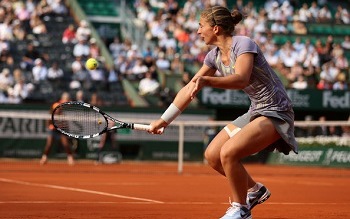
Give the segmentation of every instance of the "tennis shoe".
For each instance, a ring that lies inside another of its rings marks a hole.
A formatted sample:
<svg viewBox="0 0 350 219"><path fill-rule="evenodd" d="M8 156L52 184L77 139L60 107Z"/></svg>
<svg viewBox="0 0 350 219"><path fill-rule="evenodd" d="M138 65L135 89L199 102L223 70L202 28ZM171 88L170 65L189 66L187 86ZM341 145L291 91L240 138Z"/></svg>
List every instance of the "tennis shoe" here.
<svg viewBox="0 0 350 219"><path fill-rule="evenodd" d="M247 195L247 200L246 198L247 205L249 210L252 210L257 204L261 204L267 200L269 198L271 194L269 190L262 184L261 183L257 183L259 187L260 188L256 191L252 192L248 192Z"/></svg>
<svg viewBox="0 0 350 219"><path fill-rule="evenodd" d="M230 202L230 206L231 205L227 210L224 216L219 219L252 219L252 216L250 210L246 207L241 205L241 204L233 202Z"/></svg>

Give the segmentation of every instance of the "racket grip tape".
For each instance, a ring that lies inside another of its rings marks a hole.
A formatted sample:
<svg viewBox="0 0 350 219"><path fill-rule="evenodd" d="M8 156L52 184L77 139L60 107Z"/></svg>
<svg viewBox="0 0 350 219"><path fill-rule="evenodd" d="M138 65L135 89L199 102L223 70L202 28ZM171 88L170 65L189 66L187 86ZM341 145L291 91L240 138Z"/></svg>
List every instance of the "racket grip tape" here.
<svg viewBox="0 0 350 219"><path fill-rule="evenodd" d="M150 125L138 124L133 124L133 129L138 130L146 131L150 130L151 125L150 127Z"/></svg>

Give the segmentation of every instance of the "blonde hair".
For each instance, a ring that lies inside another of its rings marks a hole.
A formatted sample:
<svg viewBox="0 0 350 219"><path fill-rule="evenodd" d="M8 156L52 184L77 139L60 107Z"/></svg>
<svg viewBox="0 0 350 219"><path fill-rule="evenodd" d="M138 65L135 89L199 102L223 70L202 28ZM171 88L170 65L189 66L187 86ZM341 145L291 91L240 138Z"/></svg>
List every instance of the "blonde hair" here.
<svg viewBox="0 0 350 219"><path fill-rule="evenodd" d="M231 13L226 7L218 6L214 6L206 9L202 11L201 16L203 18L211 25L209 26L217 26L215 25L222 27L226 35L227 34L232 35L235 29L235 26L243 19L243 15L237 10L233 10Z"/></svg>

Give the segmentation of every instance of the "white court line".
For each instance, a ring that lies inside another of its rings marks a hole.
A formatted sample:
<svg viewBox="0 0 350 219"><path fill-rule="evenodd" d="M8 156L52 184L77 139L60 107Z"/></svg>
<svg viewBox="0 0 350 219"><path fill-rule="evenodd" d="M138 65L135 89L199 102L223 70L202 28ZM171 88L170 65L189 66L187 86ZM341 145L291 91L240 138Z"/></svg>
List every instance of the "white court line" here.
<svg viewBox="0 0 350 219"><path fill-rule="evenodd" d="M46 184L43 184L33 183L21 181L14 180L2 178L0 178L0 181L3 182L18 184L23 185L32 186L49 188L56 189L71 191L100 195L112 197L141 201L155 203L163 203L165 202L150 199L138 198L139 197L126 196L110 193L103 192L91 190L82 189L69 187Z"/></svg>
<svg viewBox="0 0 350 219"><path fill-rule="evenodd" d="M95 201L97 202L91 201L0 201L0 204L151 204L148 202L119 202L99 201ZM307 203L303 202L298 203L288 202L267 202L263 204L266 205L350 205L350 203L333 203L335 202L327 203L319 203L311 202ZM228 203L203 202L165 202L167 203L162 203L160 204L171 205L216 205L220 204L221 205L228 205Z"/></svg>
<svg viewBox="0 0 350 219"><path fill-rule="evenodd" d="M296 180L292 182L295 184L304 185L309 185L326 186L335 186L335 184L330 182L329 183L327 182L313 181L312 182L310 178L310 181L305 181L299 180L301 181ZM263 182L272 182L283 183L290 182L290 180L286 179L287 180L279 179L274 179L262 177L256 177L257 180Z"/></svg>

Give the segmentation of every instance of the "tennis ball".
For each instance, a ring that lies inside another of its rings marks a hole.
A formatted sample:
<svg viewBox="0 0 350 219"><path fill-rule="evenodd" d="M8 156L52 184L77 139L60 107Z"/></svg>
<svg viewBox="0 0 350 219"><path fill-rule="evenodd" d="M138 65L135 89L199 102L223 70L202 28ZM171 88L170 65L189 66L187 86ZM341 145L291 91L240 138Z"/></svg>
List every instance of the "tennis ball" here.
<svg viewBox="0 0 350 219"><path fill-rule="evenodd" d="M98 63L96 59L92 58L90 58L86 61L85 66L88 70L94 70L98 67Z"/></svg>

